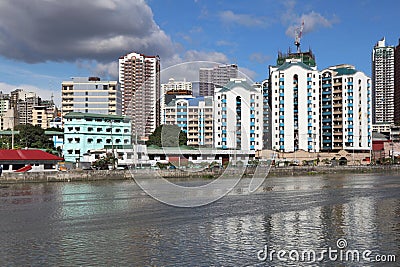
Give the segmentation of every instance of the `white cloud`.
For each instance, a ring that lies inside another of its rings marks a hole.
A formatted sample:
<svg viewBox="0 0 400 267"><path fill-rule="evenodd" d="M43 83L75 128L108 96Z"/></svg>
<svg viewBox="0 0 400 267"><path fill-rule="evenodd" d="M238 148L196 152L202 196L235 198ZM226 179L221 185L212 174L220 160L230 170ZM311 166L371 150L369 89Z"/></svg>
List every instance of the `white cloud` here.
<svg viewBox="0 0 400 267"><path fill-rule="evenodd" d="M236 24L248 27L252 27L256 26L259 27L263 27L267 26L267 23L265 19L260 17L256 17L252 15L248 14L236 14L232 11L231 10L227 10L219 13L219 17L222 21L223 22L227 24Z"/></svg>
<svg viewBox="0 0 400 267"><path fill-rule="evenodd" d="M292 0L290 0L283 2L284 6L285 6L286 10L281 16L281 20L284 25L288 25L286 31L286 35L294 38L296 30L300 27L301 23L304 22L303 34L309 33L317 30L320 28L331 28L334 24L339 22L338 18L334 16L330 19L329 19L318 13L314 11L311 11L307 13L300 14L296 13L296 1Z"/></svg>
<svg viewBox="0 0 400 267"><path fill-rule="evenodd" d="M174 78L177 80L181 80L185 79L188 81L197 82L199 79L199 69L202 67L211 67L215 66L219 64L225 64L229 62L228 57L224 54L220 52L210 51L211 52L204 51L192 50L187 51L181 56L177 54L173 57L168 60L163 65L161 73L161 78L162 82L167 82L169 78Z"/></svg>

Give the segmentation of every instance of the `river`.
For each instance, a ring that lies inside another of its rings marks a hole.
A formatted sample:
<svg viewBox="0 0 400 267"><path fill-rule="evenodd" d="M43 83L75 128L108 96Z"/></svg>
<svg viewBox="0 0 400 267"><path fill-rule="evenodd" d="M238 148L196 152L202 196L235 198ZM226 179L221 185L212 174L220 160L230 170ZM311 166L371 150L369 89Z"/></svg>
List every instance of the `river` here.
<svg viewBox="0 0 400 267"><path fill-rule="evenodd" d="M400 248L400 179L399 175L355 174L343 175L284 177L268 178L255 194L244 194L239 185L230 194L211 204L194 208L177 208L159 202L150 197L137 186L133 180L125 181L78 183L37 183L8 185L0 188L0 266L7 266L308 266L376 266L367 260L376 260L376 255L387 256L385 266L399 266ZM351 262L343 258L330 258L321 252L329 247L338 251L355 250L360 251L360 255L367 250L371 251L370 257ZM205 180L176 182L185 187L208 182ZM298 255L311 250L316 251L316 258L303 259ZM271 253L274 249L286 252L280 255ZM346 244L339 247L338 239Z"/></svg>

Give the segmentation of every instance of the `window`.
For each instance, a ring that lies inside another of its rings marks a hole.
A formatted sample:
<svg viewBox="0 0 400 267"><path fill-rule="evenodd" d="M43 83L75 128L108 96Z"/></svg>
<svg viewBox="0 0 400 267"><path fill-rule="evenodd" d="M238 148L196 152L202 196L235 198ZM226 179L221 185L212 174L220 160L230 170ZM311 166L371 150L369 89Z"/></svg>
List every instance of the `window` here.
<svg viewBox="0 0 400 267"><path fill-rule="evenodd" d="M97 139L97 143L102 143L102 139Z"/></svg>
<svg viewBox="0 0 400 267"><path fill-rule="evenodd" d="M90 132L93 131L93 127L88 127L88 131Z"/></svg>
<svg viewBox="0 0 400 267"><path fill-rule="evenodd" d="M92 138L88 138L87 141L89 144L93 142L93 139Z"/></svg>

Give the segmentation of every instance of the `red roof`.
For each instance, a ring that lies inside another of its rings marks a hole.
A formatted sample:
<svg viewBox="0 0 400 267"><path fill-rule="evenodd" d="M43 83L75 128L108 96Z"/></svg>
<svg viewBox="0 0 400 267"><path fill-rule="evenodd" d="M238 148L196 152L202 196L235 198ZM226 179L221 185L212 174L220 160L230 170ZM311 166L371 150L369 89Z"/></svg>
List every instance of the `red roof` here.
<svg viewBox="0 0 400 267"><path fill-rule="evenodd" d="M0 149L0 161L25 161L34 160L47 161L63 161L63 158L61 158L52 154L39 150L10 150Z"/></svg>

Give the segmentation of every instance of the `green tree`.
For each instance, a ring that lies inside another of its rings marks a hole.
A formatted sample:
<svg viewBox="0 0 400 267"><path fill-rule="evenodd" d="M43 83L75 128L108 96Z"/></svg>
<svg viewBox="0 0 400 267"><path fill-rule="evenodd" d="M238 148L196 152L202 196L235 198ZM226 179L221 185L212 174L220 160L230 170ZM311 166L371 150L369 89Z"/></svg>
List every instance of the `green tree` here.
<svg viewBox="0 0 400 267"><path fill-rule="evenodd" d="M149 146L150 145L154 145L160 147L175 147L182 146L187 144L187 138L186 133L181 130L179 126L175 125L160 125L160 126L156 128L154 132L149 136L149 140L145 143Z"/></svg>
<svg viewBox="0 0 400 267"><path fill-rule="evenodd" d="M10 149L12 145L11 136L0 136L0 148L3 149Z"/></svg>
<svg viewBox="0 0 400 267"><path fill-rule="evenodd" d="M54 149L54 147L53 143L44 133L45 131L39 125L35 126L28 124L26 125L19 125L15 126L15 130L20 132L18 133L20 134L15 135L15 147L23 148L26 147L31 148L50 149Z"/></svg>

